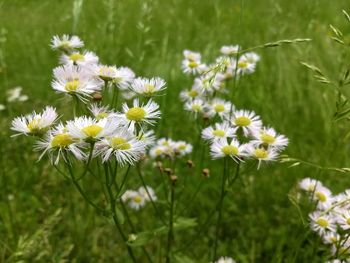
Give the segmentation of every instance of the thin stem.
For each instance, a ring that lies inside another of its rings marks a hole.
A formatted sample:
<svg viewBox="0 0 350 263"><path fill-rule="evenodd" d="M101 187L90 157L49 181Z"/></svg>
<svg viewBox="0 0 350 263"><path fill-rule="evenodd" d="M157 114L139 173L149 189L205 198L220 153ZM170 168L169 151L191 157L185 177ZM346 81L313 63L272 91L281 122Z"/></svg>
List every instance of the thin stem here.
<svg viewBox="0 0 350 263"><path fill-rule="evenodd" d="M86 166L81 176L76 179L78 181L79 181L83 178L84 178L89 169L90 164L92 159L93 153L95 142L91 142L90 146L90 150L87 163L86 162Z"/></svg>
<svg viewBox="0 0 350 263"><path fill-rule="evenodd" d="M170 263L171 261L171 253L173 241L173 218L174 210L175 192L175 182L171 182L171 187L170 204L169 223L169 228L168 232L167 245L166 259L166 263Z"/></svg>
<svg viewBox="0 0 350 263"><path fill-rule="evenodd" d="M128 176L131 166L130 164L129 164L126 172L124 176L120 186L119 188L119 192L118 194L121 192L127 180Z"/></svg>
<svg viewBox="0 0 350 263"><path fill-rule="evenodd" d="M127 240L127 238L121 227L120 223L119 223L116 211L116 204L115 199L113 195L112 188L112 184L110 183L110 179L107 165L105 165L105 175L106 179L105 183L107 190L109 198L110 204L110 208L112 213L112 217L115 224L118 230L121 235L124 242L127 248L129 254L131 258L134 263L137 263L137 261L130 246L129 246L126 244Z"/></svg>
<svg viewBox="0 0 350 263"><path fill-rule="evenodd" d="M221 186L221 191L219 203L218 208L217 206L218 217L216 225L216 231L214 245L214 250L213 261L215 261L217 256L217 252L218 240L220 226L222 218L222 210L223 202L225 195L225 187L227 176L227 158L224 158L224 163Z"/></svg>

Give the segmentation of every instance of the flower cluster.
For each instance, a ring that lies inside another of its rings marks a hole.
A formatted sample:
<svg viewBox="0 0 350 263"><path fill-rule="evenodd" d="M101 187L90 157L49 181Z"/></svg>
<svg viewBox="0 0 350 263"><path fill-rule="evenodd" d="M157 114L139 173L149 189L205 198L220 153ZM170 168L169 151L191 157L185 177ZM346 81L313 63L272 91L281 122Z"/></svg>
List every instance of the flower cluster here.
<svg viewBox="0 0 350 263"><path fill-rule="evenodd" d="M175 141L169 138L160 138L162 139L157 140L156 144L151 148L149 153L152 158L163 158L167 157L170 158L174 158L178 156L183 156L192 152L192 145L184 141Z"/></svg>
<svg viewBox="0 0 350 263"><path fill-rule="evenodd" d="M305 178L299 182L299 186L308 196L311 201L315 203L315 210L309 214L310 224L311 229L321 237L324 244L329 245L332 256L335 261L330 261L333 262L349 262L350 260L350 232L349 234L350 226L350 190L348 189L343 192L333 196L332 192L319 181L311 178Z"/></svg>
<svg viewBox="0 0 350 263"><path fill-rule="evenodd" d="M184 52L185 58L182 65L185 73L190 72L196 76L192 88L181 92L180 97L184 102L184 106L185 110L191 112L200 123L200 116L206 125L211 124L202 130L202 138L210 143L210 148L212 159L230 157L236 161L241 161L245 158L252 158L258 160L259 164L263 161L271 161L276 159L279 154L288 144L288 139L284 136L279 134L272 128L263 126L261 118L252 111L236 109L232 102L226 99L229 92L228 85L228 81L232 79L236 81L240 77L244 75L253 73L260 58L257 54L251 52L247 53L242 53L239 46L224 46L220 49L222 54L217 58L215 63L206 67L201 61L201 54L186 50Z"/></svg>
<svg viewBox="0 0 350 263"><path fill-rule="evenodd" d="M122 195L121 199L123 202L128 204L130 208L137 210L146 205L147 202L156 201L157 197L154 190L150 186L146 186L146 187L141 186L138 190L128 190Z"/></svg>
<svg viewBox="0 0 350 263"><path fill-rule="evenodd" d="M31 135L40 137L36 144L35 149L43 152L40 158L47 152L53 163L57 165L61 157L68 162L71 155L80 160L95 158L99 156L104 163L113 158L121 165L128 163L133 164L146 154L146 148L154 142L154 132L147 129L160 118L159 105L150 98L166 88L166 82L160 78L135 78L135 74L128 68L104 65L99 63L99 59L94 52L77 50L85 45L77 36L69 36L65 35L61 38L55 35L52 40L52 48L60 51L60 61L62 65L53 70L52 88L56 91L77 99L74 103L84 108L85 115L77 116L67 121L58 122L58 115L55 108L47 107L40 113L34 112L25 116L15 118L12 122L12 129L19 134ZM125 91L144 96L140 98L136 98L130 103L124 102L121 106L121 110L115 110L118 103L118 91ZM104 95L112 91L113 95L112 101L106 101L109 97ZM96 98L96 93L100 95L97 103L93 103Z"/></svg>

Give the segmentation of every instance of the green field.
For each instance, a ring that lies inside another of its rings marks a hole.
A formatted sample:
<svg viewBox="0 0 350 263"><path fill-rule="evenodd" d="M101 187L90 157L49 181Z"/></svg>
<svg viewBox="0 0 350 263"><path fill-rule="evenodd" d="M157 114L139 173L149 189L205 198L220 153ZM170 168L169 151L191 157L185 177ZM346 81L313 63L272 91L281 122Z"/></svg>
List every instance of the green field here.
<svg viewBox="0 0 350 263"><path fill-rule="evenodd" d="M238 44L246 48L283 39L310 38L310 42L255 50L261 57L256 72L240 81L233 102L236 107L254 110L264 121L289 138L290 142L284 154L325 167L350 167L349 124L346 120L335 122L333 118L337 96L333 89L316 81L301 61L316 65L332 79L338 79L341 70L349 64L349 47L344 47L331 40L329 23L341 29L346 39L350 39L350 25L341 13L343 9L350 12L348 0L287 1L283 0L97 0L72 1L26 0L0 0L0 104L5 104L6 109L0 112L0 262L132 262L122 241L111 220L99 215L87 205L70 182L62 177L50 164L47 158L37 163L39 154L32 150L33 137L11 137L11 120L16 116L28 113L34 109L39 111L46 105L53 105L63 114L69 115L72 111L71 104L51 89L52 71L58 64L58 56L49 46L52 35L77 34L85 43L87 48L99 56L102 63L130 67L139 76L164 78L167 83L166 95L157 98L162 110L162 118L158 124L157 135L195 143L196 133L194 121L183 108L179 96L180 90L191 87L192 79L181 72L182 50L187 49L201 52L204 61L211 61L218 55L221 45ZM302 206L301 213L306 223L302 221L300 213L290 200L300 179L306 177L318 178L336 194L350 187L349 174L321 169L302 164L291 167L285 163L274 162L245 172L230 189L225 200L217 255L233 257L238 262L326 262L327 249L307 226L307 205ZM211 262L215 220L202 233L198 233L199 227L214 208L220 193L222 162L210 160L207 148L202 164L196 156L196 169L185 168L185 159L177 172L179 182L177 212L184 211L183 217L197 219L198 225L175 232L173 262ZM129 211L137 232L153 229L162 225L150 204L138 212ZM160 248L167 236L158 235L145 246L156 262L164 262L164 251ZM144 167L145 181L154 188L162 200L163 194L158 173L151 164ZM26 102L6 103L6 91L16 86L23 86L23 93L30 97ZM89 193L103 204L103 199L97 183L91 178L86 178L85 185ZM141 185L136 173L136 169L132 168L128 185L132 189ZM188 197L197 189L198 183L203 185L196 199L187 204ZM139 262L148 262L139 246L135 250ZM19 245L24 238L32 238L33 242L24 248ZM208 168L211 173L208 179L202 176L199 168ZM61 213L50 222L46 221L59 209ZM163 214L167 215L166 207L159 200ZM188 176L186 188L182 188L182 181ZM126 233L132 232L125 224Z"/></svg>

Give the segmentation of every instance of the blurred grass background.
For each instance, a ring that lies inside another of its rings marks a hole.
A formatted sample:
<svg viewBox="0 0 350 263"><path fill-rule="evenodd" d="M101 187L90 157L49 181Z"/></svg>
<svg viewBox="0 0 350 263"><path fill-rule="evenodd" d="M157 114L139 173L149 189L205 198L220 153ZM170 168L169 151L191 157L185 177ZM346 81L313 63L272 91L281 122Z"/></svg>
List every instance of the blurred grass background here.
<svg viewBox="0 0 350 263"><path fill-rule="evenodd" d="M14 116L37 110L48 104L70 111L69 105L51 90L52 69L58 64L56 55L49 47L50 38L56 34L75 33L83 39L88 49L95 52L103 63L131 67L137 75L163 77L168 83L167 96L161 99L164 103L161 135L192 141L193 135L191 119L180 109L178 95L180 90L190 86L192 79L182 74L180 67L183 49L201 51L204 61L209 62L219 54L220 47L225 44L237 44L248 47L282 39L311 38L313 42L257 51L262 58L255 73L242 81L236 93L234 103L236 107L255 110L266 122L291 139L287 151L288 155L325 166L349 167L348 122L334 123L331 118L335 108L335 95L331 89L316 82L310 73L298 62L306 61L317 65L330 76L337 78L345 51L329 39L329 24L337 25L350 38L350 28L340 11L349 8L347 0L330 1L326 0L303 1L265 0L191 0L132 0L70 1L0 0L0 27L6 40L1 43L0 70L0 103L5 103L7 90L15 86L22 86L30 101L10 105L7 110L0 112L1 135L0 140L0 197L0 262L5 262L16 249L20 236L32 236L58 208L62 208L61 219L49 232L48 240L33 247L28 262L35 262L33 255L42 252L41 262L59 262L65 258L70 262L129 262L125 250L112 226L86 206L69 182L65 181L45 162L36 163L38 155L33 153L30 139L21 137L10 138L10 121ZM219 254L235 257L239 262L324 262L324 253L316 248L318 240L312 235L304 236L308 229L302 225L298 212L288 199L288 195L299 179L307 176L320 178L336 192L346 190L350 182L347 174L320 171L303 165L291 168L282 164L275 164L245 175L233 188L225 202L225 212ZM188 216L204 221L207 211L214 207L213 197L217 196L219 185L220 162L209 162L208 157L202 166L209 166L212 172ZM184 254L198 262L209 262L207 249L213 229L209 228ZM147 207L139 214L134 213L133 218L139 221L138 229L146 229L152 225L152 207ZM195 230L178 233L177 246L194 236ZM156 187L156 171L150 170L147 174L149 184ZM191 187L195 188L198 180L203 180L198 174L191 179ZM154 254L158 253L151 244L149 248Z"/></svg>

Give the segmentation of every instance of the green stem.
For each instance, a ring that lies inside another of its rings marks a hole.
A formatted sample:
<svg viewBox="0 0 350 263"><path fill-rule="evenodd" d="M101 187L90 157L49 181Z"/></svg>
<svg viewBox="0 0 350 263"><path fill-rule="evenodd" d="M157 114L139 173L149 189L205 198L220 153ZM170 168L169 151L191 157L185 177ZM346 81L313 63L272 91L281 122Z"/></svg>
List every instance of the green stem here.
<svg viewBox="0 0 350 263"><path fill-rule="evenodd" d="M129 164L126 172L124 176L120 186L119 188L119 192L118 194L121 192L127 180L128 176L131 166L130 164Z"/></svg>
<svg viewBox="0 0 350 263"><path fill-rule="evenodd" d="M171 182L171 186L170 205L169 222L169 226L167 241L167 242L166 263L170 263L171 261L171 253L174 235L173 232L173 218L174 210L175 192L175 183L173 182Z"/></svg>
<svg viewBox="0 0 350 263"><path fill-rule="evenodd" d="M87 163L86 162L86 166L81 176L76 179L78 181L79 181L84 178L89 169L90 164L92 159L93 153L95 142L91 142L90 145L90 150Z"/></svg>

